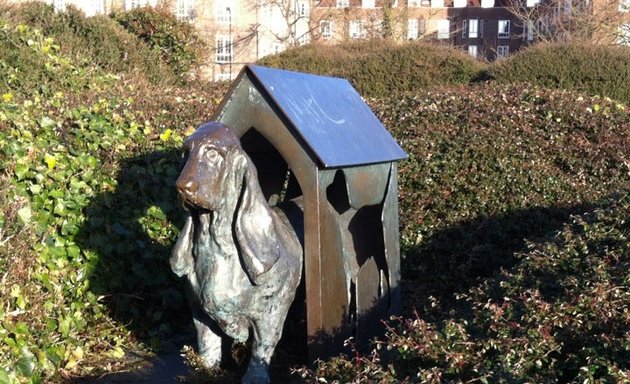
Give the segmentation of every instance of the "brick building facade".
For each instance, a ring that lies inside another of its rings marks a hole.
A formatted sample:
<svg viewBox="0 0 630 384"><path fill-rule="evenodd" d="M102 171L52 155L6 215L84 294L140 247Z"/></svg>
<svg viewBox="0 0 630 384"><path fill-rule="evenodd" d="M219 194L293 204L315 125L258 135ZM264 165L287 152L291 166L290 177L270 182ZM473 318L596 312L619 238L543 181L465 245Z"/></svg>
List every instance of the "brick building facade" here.
<svg viewBox="0 0 630 384"><path fill-rule="evenodd" d="M229 80L234 78L244 64L251 63L267 55L277 53L290 47L311 42L319 44L333 44L354 39L380 38L385 36L397 42L420 39L457 47L480 59L493 60L507 56L537 41L550 17L574 17L578 4L586 4L588 11L594 14L613 11L628 21L617 25L610 30L600 30L598 38L603 42L630 43L630 0L581 0L521 0L521 14L513 8L513 0L248 0L45 0L57 9L63 9L70 4L82 9L88 17L121 9L127 10L143 6L167 6L178 18L192 22L214 52L207 67L207 77L216 80ZM522 15L536 15L537 20L529 20Z"/></svg>

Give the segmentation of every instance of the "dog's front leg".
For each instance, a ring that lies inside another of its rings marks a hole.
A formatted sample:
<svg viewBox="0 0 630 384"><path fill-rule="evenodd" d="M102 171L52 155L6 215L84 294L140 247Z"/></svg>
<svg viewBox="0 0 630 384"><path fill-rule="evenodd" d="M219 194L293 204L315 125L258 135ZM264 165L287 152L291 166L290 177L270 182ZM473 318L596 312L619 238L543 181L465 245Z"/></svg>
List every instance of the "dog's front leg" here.
<svg viewBox="0 0 630 384"><path fill-rule="evenodd" d="M209 369L218 368L221 362L221 346L222 340L218 328L206 314L199 308L193 311L193 320L197 332L198 352L204 366Z"/></svg>
<svg viewBox="0 0 630 384"><path fill-rule="evenodd" d="M272 311L254 323L252 328L254 333L252 349L252 355L246 372L242 379L242 384L270 384L270 378L268 372L269 364L275 348L281 336L286 311Z"/></svg>

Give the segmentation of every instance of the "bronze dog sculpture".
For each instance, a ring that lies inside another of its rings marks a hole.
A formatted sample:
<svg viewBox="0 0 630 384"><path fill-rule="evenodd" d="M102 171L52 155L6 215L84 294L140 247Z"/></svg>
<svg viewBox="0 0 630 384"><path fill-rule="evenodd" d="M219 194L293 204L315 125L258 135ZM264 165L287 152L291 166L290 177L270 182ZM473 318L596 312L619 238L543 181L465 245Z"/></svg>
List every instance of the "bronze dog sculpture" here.
<svg viewBox="0 0 630 384"><path fill-rule="evenodd" d="M218 367L221 361L221 343L223 334L239 342L246 342L252 334L252 356L241 383L269 383L268 364L281 335L284 321L295 294L301 275L303 250L297 234L286 216L280 209L268 207L258 182L257 171L247 154L243 150L236 134L230 128L212 121L201 126L185 141L184 146L188 159L176 183L177 190L186 212L185 225L172 251L170 262L172 270L179 276L187 276L190 288L194 323L197 330L200 357L208 368Z"/></svg>

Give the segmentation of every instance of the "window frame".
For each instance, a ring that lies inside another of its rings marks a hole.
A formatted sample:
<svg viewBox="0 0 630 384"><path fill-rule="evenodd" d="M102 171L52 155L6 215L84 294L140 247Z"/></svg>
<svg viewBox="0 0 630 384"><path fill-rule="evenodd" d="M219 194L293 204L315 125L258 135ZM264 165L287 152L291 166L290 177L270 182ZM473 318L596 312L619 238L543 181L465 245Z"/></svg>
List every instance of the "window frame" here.
<svg viewBox="0 0 630 384"><path fill-rule="evenodd" d="M214 11L214 19L217 24L224 25L235 24L235 16L234 1L228 1L222 0L224 1L219 1L215 2Z"/></svg>
<svg viewBox="0 0 630 384"><path fill-rule="evenodd" d="M447 39L449 39L451 34L450 27L450 20L448 19L438 19L437 22L437 38L442 40ZM448 29L445 31L442 29L444 28Z"/></svg>
<svg viewBox="0 0 630 384"><path fill-rule="evenodd" d="M497 37L501 39L510 38L511 26L511 21L506 19L502 19L497 21ZM502 28L502 24L503 24L504 28Z"/></svg>
<svg viewBox="0 0 630 384"><path fill-rule="evenodd" d="M510 45L499 45L501 46L497 46L497 52L496 50L497 57L495 58L499 59L503 59L508 57L510 53L509 46Z"/></svg>
<svg viewBox="0 0 630 384"><path fill-rule="evenodd" d="M483 37L482 34L480 26L480 19L468 19L468 23L467 24L468 30L467 37L470 38L479 38Z"/></svg>
<svg viewBox="0 0 630 384"><path fill-rule="evenodd" d="M350 20L348 23L348 34L349 38L354 39L361 39L365 37L364 25L363 20L359 19L353 19L355 20Z"/></svg>
<svg viewBox="0 0 630 384"><path fill-rule="evenodd" d="M150 7L156 7L157 5L157 0L125 0L124 2L124 6L125 10L132 10L138 8L149 6Z"/></svg>
<svg viewBox="0 0 630 384"><path fill-rule="evenodd" d="M333 29L333 24L332 20L328 19L326 20L320 20L319 24L320 28L320 35L323 40L328 40L332 39Z"/></svg>
<svg viewBox="0 0 630 384"><path fill-rule="evenodd" d="M178 20L194 20L194 0L175 0L175 10L174 14Z"/></svg>
<svg viewBox="0 0 630 384"><path fill-rule="evenodd" d="M407 23L407 39L412 40L417 39L419 35L419 21L418 19L410 18ZM414 31L414 33L413 34L410 32Z"/></svg>
<svg viewBox="0 0 630 384"><path fill-rule="evenodd" d="M215 38L215 62L223 64L226 63L233 63L233 45L232 36L228 35L217 35Z"/></svg>

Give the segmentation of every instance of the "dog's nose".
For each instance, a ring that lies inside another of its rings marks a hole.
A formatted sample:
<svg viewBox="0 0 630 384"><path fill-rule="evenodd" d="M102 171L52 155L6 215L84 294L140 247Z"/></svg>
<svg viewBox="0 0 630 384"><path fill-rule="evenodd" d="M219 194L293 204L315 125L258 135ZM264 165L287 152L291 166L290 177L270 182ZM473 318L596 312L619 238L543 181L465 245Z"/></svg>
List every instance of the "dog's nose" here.
<svg viewBox="0 0 630 384"><path fill-rule="evenodd" d="M176 187L180 195L191 195L198 191L198 183L193 180L189 179L190 180L178 180L176 183Z"/></svg>

